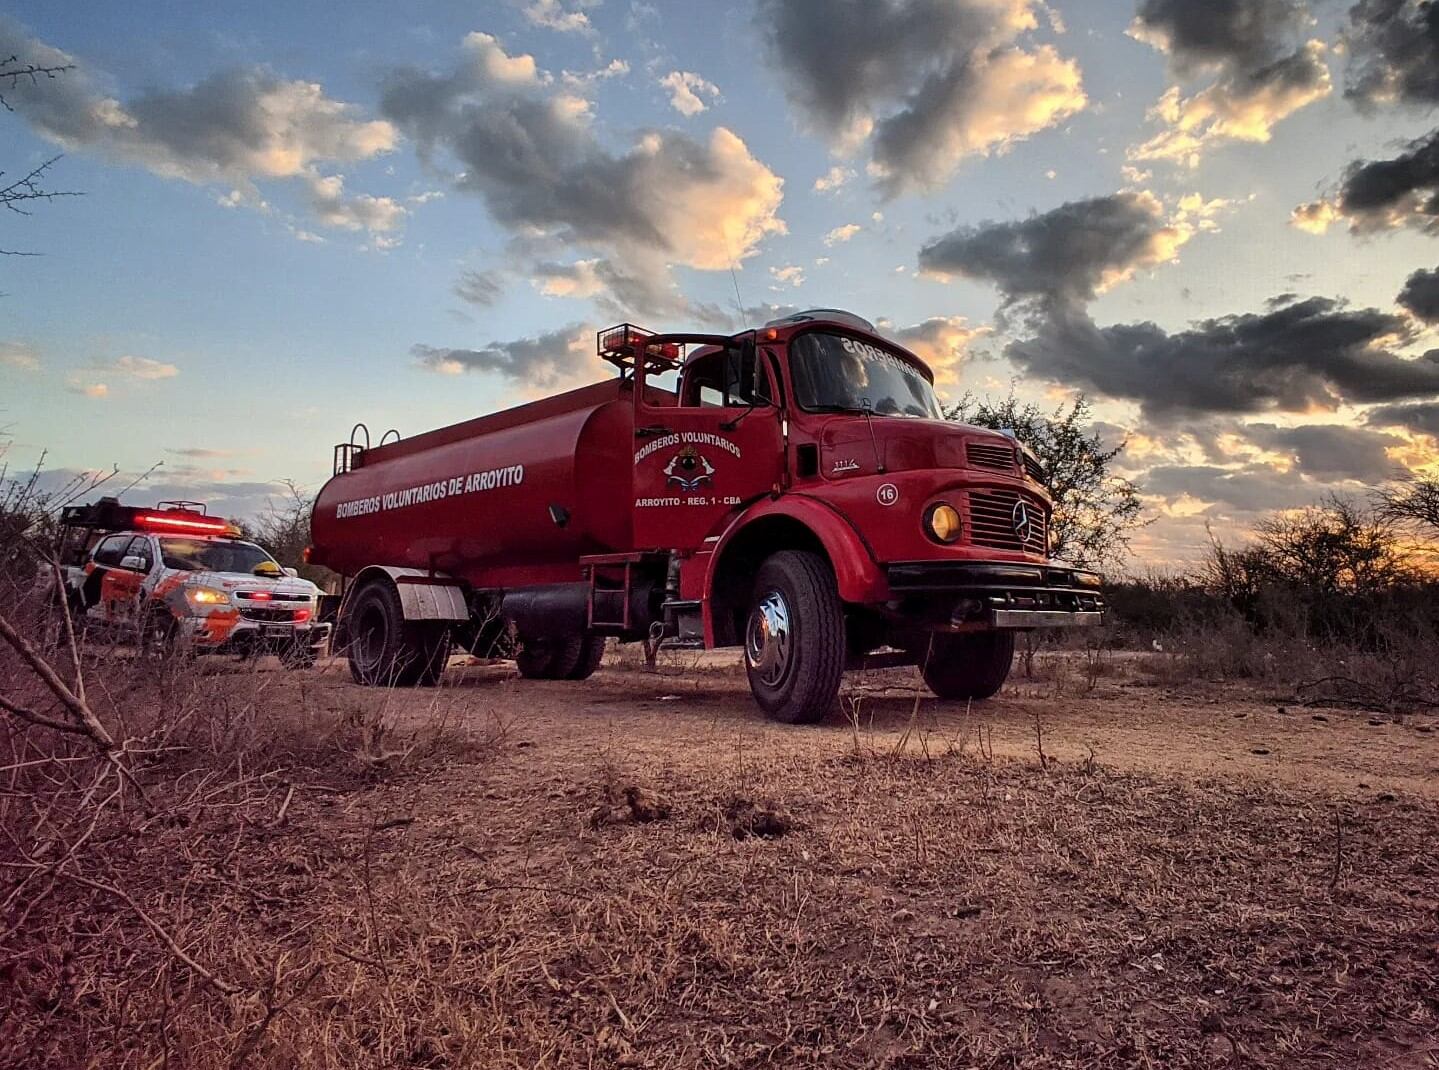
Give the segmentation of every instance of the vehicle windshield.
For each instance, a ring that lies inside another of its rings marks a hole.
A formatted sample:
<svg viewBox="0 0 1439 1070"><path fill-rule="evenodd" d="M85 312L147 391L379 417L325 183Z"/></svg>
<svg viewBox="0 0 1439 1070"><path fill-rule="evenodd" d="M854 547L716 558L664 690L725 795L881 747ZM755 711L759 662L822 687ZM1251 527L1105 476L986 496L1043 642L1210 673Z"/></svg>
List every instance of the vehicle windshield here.
<svg viewBox="0 0 1439 1070"><path fill-rule="evenodd" d="M872 411L874 415L941 419L943 415L933 388L918 368L897 355L868 342L840 335L812 332L797 337L790 345L790 360L798 403L807 410Z"/></svg>
<svg viewBox="0 0 1439 1070"><path fill-rule="evenodd" d="M169 568L190 571L207 571L250 574L259 566L266 563L278 572L278 566L267 552L252 543L228 540L213 540L176 537L163 537L160 541L163 564Z"/></svg>

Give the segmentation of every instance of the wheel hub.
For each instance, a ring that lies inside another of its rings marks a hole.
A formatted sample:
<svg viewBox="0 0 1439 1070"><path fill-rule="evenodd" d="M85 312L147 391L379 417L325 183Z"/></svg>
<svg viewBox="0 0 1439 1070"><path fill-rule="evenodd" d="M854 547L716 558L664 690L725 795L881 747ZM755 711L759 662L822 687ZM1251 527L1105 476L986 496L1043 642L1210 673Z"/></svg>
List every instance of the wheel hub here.
<svg viewBox="0 0 1439 1070"><path fill-rule="evenodd" d="M746 638L746 659L751 670L767 685L776 686L784 677L791 658L791 630L789 609L783 593L772 589L758 599L751 613Z"/></svg>

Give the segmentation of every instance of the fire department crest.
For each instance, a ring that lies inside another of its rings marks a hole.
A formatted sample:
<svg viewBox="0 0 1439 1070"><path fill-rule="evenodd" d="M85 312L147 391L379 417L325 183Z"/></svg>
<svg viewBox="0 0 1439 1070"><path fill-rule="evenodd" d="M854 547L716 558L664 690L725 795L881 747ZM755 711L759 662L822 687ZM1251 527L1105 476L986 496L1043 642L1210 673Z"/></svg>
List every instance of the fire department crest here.
<svg viewBox="0 0 1439 1070"><path fill-rule="evenodd" d="M693 491L704 484L712 484L715 470L708 460L691 445L684 447L670 459L663 471L668 484L676 485L683 491Z"/></svg>

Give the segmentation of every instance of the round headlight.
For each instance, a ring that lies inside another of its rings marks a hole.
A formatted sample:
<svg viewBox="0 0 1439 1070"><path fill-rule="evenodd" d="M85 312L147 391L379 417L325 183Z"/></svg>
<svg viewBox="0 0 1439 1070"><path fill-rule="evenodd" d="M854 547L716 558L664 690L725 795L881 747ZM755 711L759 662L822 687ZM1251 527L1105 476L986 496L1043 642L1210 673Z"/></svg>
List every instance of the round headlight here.
<svg viewBox="0 0 1439 1070"><path fill-rule="evenodd" d="M942 543L952 543L961 536L961 522L959 514L956 509L947 503L941 502L930 507L926 514L925 521L926 527L931 537Z"/></svg>

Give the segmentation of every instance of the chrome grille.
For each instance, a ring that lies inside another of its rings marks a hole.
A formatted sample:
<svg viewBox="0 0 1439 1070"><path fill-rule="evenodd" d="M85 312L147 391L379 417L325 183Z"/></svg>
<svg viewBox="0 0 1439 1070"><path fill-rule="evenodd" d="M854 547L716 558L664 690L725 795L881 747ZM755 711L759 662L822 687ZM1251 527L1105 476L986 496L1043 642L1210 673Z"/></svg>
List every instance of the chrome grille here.
<svg viewBox="0 0 1439 1070"><path fill-rule="evenodd" d="M970 513L969 540L973 544L999 549L1042 554L1046 552L1048 515L1042 503L1032 497L1013 491L996 489L970 492L968 496ZM1030 535L1023 543L1015 530L1015 507L1020 500L1024 501L1030 521Z"/></svg>
<svg viewBox="0 0 1439 1070"><path fill-rule="evenodd" d="M1015 456L1014 449L1007 445L977 442L969 442L965 448L969 466L988 468L1000 471L1011 472L1015 469Z"/></svg>

